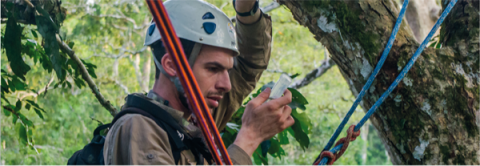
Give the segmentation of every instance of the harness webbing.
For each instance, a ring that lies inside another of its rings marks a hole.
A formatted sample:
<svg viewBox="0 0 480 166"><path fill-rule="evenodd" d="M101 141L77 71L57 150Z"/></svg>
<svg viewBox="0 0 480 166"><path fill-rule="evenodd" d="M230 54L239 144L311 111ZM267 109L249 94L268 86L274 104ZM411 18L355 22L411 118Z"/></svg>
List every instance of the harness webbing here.
<svg viewBox="0 0 480 166"><path fill-rule="evenodd" d="M370 117L379 107L390 93L395 89L398 84L404 77L408 72L426 47L428 43L431 39L453 7L456 4L457 0L451 0L449 4L442 13L440 17L427 36L421 44L407 64L400 73L399 75L389 87L369 110L366 114L356 126L353 124L354 128L350 133L359 131L364 124ZM332 155L338 152L346 149L345 144L348 145L348 142L342 143L339 142L335 147L329 150L338 136L339 132L341 131L353 112L352 110L356 109L365 92L370 86L379 70L383 64L384 56L389 55L384 52L379 63L377 65L374 72L370 75L369 79L358 96L352 107L340 125L337 129L327 145L322 152L324 155L318 157L316 162L313 164L323 165L327 163L331 165L336 158ZM399 19L403 18L404 11L409 0L405 0L400 13ZM391 48L391 43L392 38L390 38L385 51ZM397 19L397 24L402 21ZM333 161L329 162L329 156ZM392 33L396 33L395 28ZM394 40L394 35L392 34ZM321 161L317 160L321 159Z"/></svg>
<svg viewBox="0 0 480 166"><path fill-rule="evenodd" d="M191 108L201 129L210 150L216 163L220 165L224 165L216 148L217 146L226 165L232 165L232 162L229 156L222 139L212 117L195 78L187 60L180 42L170 21L167 13L161 0L146 0L162 38L161 38L169 54L171 55L176 67L178 76L187 95L189 102Z"/></svg>

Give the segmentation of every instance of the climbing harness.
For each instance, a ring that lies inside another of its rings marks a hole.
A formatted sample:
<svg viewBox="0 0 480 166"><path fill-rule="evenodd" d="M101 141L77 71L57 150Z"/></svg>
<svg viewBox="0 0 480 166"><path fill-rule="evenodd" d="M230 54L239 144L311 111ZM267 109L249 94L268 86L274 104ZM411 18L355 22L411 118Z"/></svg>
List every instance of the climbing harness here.
<svg viewBox="0 0 480 166"><path fill-rule="evenodd" d="M368 89L369 89L372 83L382 66L392 46L401 23L406 9L409 2L409 0L405 0L404 2L395 26L385 49L377 65L364 86L350 109L341 123L323 150L314 162L314 165L323 165L328 164L330 165L344 153L348 146L349 142L355 140L360 133L360 129L364 124L382 103L404 77L413 65L425 48L432 37L456 3L458 0L451 0L449 4L445 9L425 39L396 79L369 110L357 125L351 125L347 131L347 136L339 140L331 150L329 150L346 124Z"/></svg>
<svg viewBox="0 0 480 166"><path fill-rule="evenodd" d="M190 106L197 120L198 125L199 124L210 151L212 153L215 163L223 166L223 164L232 165L232 162L229 156L222 139L211 115L195 78L187 60L180 42L177 36L163 4L161 0L146 0L158 29L162 37L162 41L170 54L171 55L177 69L179 78L190 102ZM223 158L223 163L221 158L221 157Z"/></svg>

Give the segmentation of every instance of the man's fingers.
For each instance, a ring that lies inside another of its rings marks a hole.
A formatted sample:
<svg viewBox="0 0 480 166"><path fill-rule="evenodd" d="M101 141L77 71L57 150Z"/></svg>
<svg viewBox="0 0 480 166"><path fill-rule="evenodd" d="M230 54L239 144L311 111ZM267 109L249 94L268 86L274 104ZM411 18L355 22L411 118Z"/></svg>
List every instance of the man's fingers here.
<svg viewBox="0 0 480 166"><path fill-rule="evenodd" d="M282 114L283 114L281 118L283 120L284 119L288 119L286 118L290 117L290 115L292 111L291 107L287 105L288 106L285 106L283 111Z"/></svg>
<svg viewBox="0 0 480 166"><path fill-rule="evenodd" d="M282 127L283 130L291 126L295 123L295 121L292 116L289 115L286 120L283 126Z"/></svg>
<svg viewBox="0 0 480 166"><path fill-rule="evenodd" d="M267 88L263 91L256 97L249 102L249 104L254 105L254 107L261 105L263 103L269 98L271 90L270 88Z"/></svg>
<svg viewBox="0 0 480 166"><path fill-rule="evenodd" d="M271 106L270 109L278 109L284 106L289 104L290 102L291 104L292 99L292 95L290 91L288 90L287 89L284 93L284 96L280 97L281 98L274 99L268 102L272 105Z"/></svg>

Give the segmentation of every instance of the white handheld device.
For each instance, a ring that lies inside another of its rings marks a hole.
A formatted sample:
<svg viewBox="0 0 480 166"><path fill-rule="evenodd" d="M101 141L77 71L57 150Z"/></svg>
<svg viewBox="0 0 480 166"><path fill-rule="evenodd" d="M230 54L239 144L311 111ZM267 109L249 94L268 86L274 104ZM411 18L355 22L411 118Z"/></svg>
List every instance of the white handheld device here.
<svg viewBox="0 0 480 166"><path fill-rule="evenodd" d="M282 74L279 79L275 84L273 87L269 97L269 99L275 99L281 97L286 89L287 89L290 84L291 84L292 80L288 75L284 74Z"/></svg>

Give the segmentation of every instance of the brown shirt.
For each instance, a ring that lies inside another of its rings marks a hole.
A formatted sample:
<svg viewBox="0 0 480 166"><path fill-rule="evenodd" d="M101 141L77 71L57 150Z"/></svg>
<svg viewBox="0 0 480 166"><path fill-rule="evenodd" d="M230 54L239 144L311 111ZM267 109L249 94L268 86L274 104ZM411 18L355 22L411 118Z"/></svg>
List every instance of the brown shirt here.
<svg viewBox="0 0 480 166"><path fill-rule="evenodd" d="M255 87L262 73L267 67L270 56L272 27L270 17L264 13L259 21L249 25L247 25L237 22L236 29L240 55L236 57L236 62L233 69L230 73L232 88L219 103L219 105L213 112L213 117L219 130L223 130L235 111L241 106L243 100ZM120 118L112 127L106 137L104 149L105 164L124 165L122 164L139 165L175 165L169 142L167 133L151 119L141 115L131 114L127 114ZM150 92L148 97L152 99L152 102L158 105L171 114L176 121L186 127L188 132L193 136L197 135L201 135L199 129L186 121L183 117L183 112L174 109L163 104L162 99ZM233 163L237 165L253 165L250 157L240 148L233 144L227 149ZM181 152L181 156L178 164L183 165L192 165L196 164L194 156L190 150L185 150Z"/></svg>

